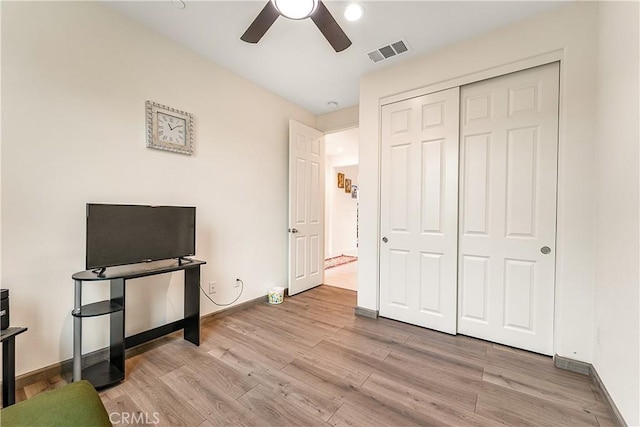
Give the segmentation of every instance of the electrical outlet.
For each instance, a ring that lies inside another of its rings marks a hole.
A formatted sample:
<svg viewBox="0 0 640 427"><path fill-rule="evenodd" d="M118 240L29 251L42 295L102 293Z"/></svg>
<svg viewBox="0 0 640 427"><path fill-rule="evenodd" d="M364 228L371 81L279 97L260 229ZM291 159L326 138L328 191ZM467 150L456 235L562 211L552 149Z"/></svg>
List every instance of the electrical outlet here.
<svg viewBox="0 0 640 427"><path fill-rule="evenodd" d="M215 289L216 282L214 281L210 282L209 283L209 294L214 294L216 292Z"/></svg>

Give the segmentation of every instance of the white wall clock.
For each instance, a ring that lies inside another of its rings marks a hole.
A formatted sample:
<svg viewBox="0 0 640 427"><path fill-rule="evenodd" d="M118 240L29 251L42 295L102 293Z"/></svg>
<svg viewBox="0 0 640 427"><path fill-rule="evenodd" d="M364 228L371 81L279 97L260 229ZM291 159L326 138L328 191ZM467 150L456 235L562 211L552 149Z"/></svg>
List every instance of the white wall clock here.
<svg viewBox="0 0 640 427"><path fill-rule="evenodd" d="M147 141L147 147L176 152L189 155L193 154L193 119L191 114L183 111L150 101L146 101Z"/></svg>

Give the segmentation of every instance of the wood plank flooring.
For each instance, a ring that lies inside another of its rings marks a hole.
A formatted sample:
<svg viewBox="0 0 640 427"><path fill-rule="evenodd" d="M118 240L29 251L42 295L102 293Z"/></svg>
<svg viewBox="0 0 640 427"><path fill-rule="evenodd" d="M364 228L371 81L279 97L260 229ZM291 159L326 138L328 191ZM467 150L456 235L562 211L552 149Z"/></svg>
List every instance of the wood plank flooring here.
<svg viewBox="0 0 640 427"><path fill-rule="evenodd" d="M373 320L354 316L356 292L335 287L322 286L287 299L282 305L271 306L266 303L204 322L202 326L202 345L197 347L183 340L179 333L158 340L126 360L126 381L99 394L114 422L130 425L205 426L468 426L594 426L615 425L611 409L588 377L555 368L550 358L463 336L452 336L386 319ZM58 377L21 388L16 394L19 401L45 390L62 386L69 378Z"/></svg>
<svg viewBox="0 0 640 427"><path fill-rule="evenodd" d="M357 291L357 279L358 261L355 261L328 269L325 269L324 284L350 290Z"/></svg>

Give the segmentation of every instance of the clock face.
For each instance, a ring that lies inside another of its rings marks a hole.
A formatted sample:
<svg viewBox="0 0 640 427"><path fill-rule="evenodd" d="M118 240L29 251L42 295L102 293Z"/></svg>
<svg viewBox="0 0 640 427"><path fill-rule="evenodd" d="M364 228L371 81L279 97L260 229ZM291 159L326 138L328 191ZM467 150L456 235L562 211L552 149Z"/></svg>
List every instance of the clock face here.
<svg viewBox="0 0 640 427"><path fill-rule="evenodd" d="M169 115L162 112L157 112L157 122L158 140L162 142L182 145L186 145L186 126L187 124L185 119Z"/></svg>

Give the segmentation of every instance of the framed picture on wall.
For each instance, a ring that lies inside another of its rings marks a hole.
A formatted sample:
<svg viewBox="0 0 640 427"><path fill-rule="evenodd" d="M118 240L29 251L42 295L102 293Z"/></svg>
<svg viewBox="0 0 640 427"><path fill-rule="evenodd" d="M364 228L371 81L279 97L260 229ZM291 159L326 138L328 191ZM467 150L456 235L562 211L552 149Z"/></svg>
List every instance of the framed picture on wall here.
<svg viewBox="0 0 640 427"><path fill-rule="evenodd" d="M351 183L352 182L351 179L345 179L344 182L345 193L351 193L352 186Z"/></svg>
<svg viewBox="0 0 640 427"><path fill-rule="evenodd" d="M353 199L357 199L358 197L358 186L356 185L352 185L352 189L351 194Z"/></svg>
<svg viewBox="0 0 640 427"><path fill-rule="evenodd" d="M337 176L337 182L338 188L344 188L345 182L345 177L343 173L338 173Z"/></svg>

